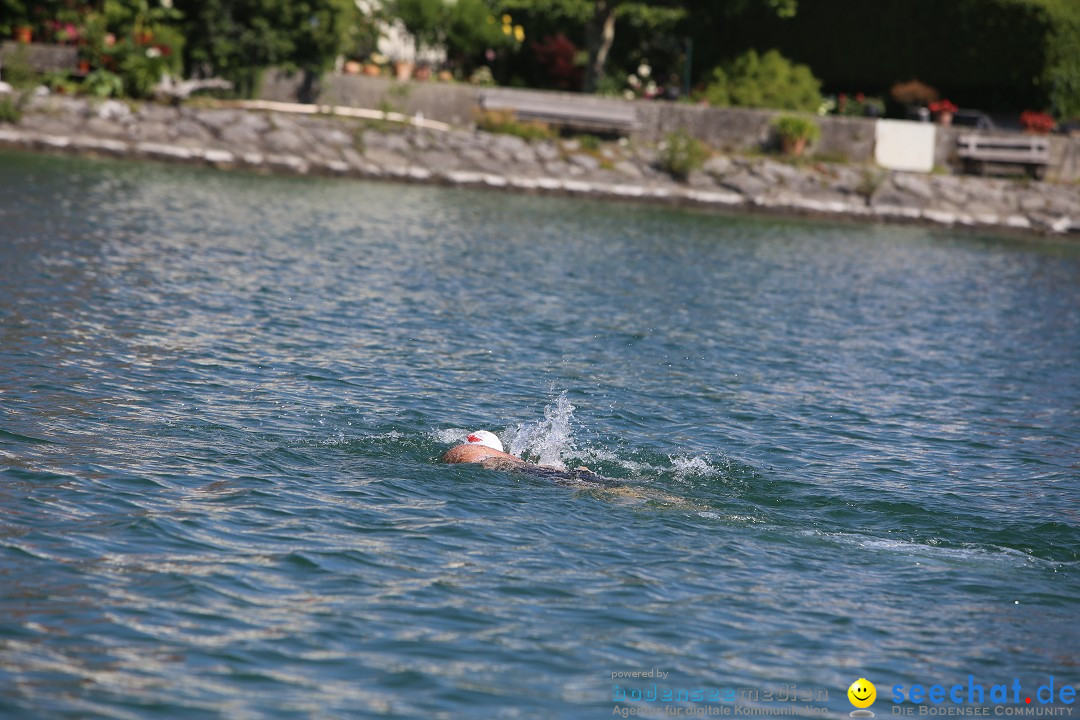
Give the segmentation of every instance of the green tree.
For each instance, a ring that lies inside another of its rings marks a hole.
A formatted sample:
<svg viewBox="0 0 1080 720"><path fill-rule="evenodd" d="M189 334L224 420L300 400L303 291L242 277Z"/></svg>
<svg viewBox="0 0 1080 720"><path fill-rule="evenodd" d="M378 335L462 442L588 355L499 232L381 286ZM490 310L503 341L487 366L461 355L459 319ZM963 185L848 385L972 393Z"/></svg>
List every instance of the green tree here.
<svg viewBox="0 0 1080 720"><path fill-rule="evenodd" d="M1080 118L1080 4L1066 0L1028 0L1033 6L1042 8L1047 37L1046 42L1047 55L1042 76L1036 79L1042 85L1054 115L1063 118Z"/></svg>
<svg viewBox="0 0 1080 720"><path fill-rule="evenodd" d="M182 27L188 40L185 46L185 64L190 74L200 77L220 76L233 81L239 94L249 95L255 92L260 72L271 65L304 72L303 99L311 100L316 91L317 80L342 50L357 19L358 10L351 0L175 0L175 6L183 15Z"/></svg>

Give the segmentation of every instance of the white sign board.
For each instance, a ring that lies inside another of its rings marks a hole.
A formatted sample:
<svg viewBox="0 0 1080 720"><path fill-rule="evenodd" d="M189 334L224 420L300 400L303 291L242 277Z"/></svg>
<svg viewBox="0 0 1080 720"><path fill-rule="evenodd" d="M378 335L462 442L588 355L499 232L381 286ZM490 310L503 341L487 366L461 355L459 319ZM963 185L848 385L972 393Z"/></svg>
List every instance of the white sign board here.
<svg viewBox="0 0 1080 720"><path fill-rule="evenodd" d="M880 119L876 124L875 160L879 166L892 170L919 172L931 172L934 166L936 131L935 125L931 123L900 120L892 120Z"/></svg>

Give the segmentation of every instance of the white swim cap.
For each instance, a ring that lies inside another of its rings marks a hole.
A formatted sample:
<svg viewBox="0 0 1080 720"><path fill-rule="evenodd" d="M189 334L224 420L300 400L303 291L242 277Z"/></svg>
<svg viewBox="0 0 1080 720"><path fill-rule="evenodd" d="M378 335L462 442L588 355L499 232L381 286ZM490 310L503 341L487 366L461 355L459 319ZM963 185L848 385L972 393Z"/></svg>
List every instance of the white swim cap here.
<svg viewBox="0 0 1080 720"><path fill-rule="evenodd" d="M493 433L484 430L480 430L469 434L465 440L470 444L479 444L501 452L504 451L503 445L497 436Z"/></svg>

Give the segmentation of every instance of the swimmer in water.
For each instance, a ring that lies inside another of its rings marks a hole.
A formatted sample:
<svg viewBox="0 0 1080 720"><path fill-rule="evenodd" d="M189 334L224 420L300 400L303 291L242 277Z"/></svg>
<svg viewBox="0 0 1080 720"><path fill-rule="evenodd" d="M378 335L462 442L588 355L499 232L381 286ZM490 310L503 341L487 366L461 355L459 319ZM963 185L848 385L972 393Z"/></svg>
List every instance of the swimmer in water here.
<svg viewBox="0 0 1080 720"><path fill-rule="evenodd" d="M504 451L502 443L494 433L484 430L480 430L469 434L466 438L466 442L447 451L441 458L444 463L478 463L487 468L506 468L524 464L525 461Z"/></svg>
<svg viewBox="0 0 1080 720"><path fill-rule="evenodd" d="M693 505L687 501L662 492L634 487L622 481L602 476L583 466L568 470L562 467L533 464L506 452L499 438L492 432L481 430L468 434L465 443L455 446L442 455L441 460L447 463L462 463L479 464L482 468L525 473L529 475L550 479L557 484L569 486L584 490L601 492L611 497L617 497L637 503L644 502L654 502L666 506L691 510Z"/></svg>
<svg viewBox="0 0 1080 720"><path fill-rule="evenodd" d="M514 470L565 480L577 480L607 486L623 485L619 481L603 478L582 465L569 472L563 468L549 465L535 465L504 451L502 443L494 433L482 429L469 434L465 443L454 447L442 455L442 461L448 463L476 463L487 469Z"/></svg>

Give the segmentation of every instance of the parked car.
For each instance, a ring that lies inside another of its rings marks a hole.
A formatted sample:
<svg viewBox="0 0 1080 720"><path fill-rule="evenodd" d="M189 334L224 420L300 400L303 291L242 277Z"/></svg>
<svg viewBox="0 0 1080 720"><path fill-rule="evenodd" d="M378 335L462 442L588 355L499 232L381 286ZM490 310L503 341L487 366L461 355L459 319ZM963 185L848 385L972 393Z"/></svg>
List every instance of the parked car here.
<svg viewBox="0 0 1080 720"><path fill-rule="evenodd" d="M997 127L988 115L982 111L970 109L959 109L953 113L952 126L971 127L980 130L993 130Z"/></svg>

